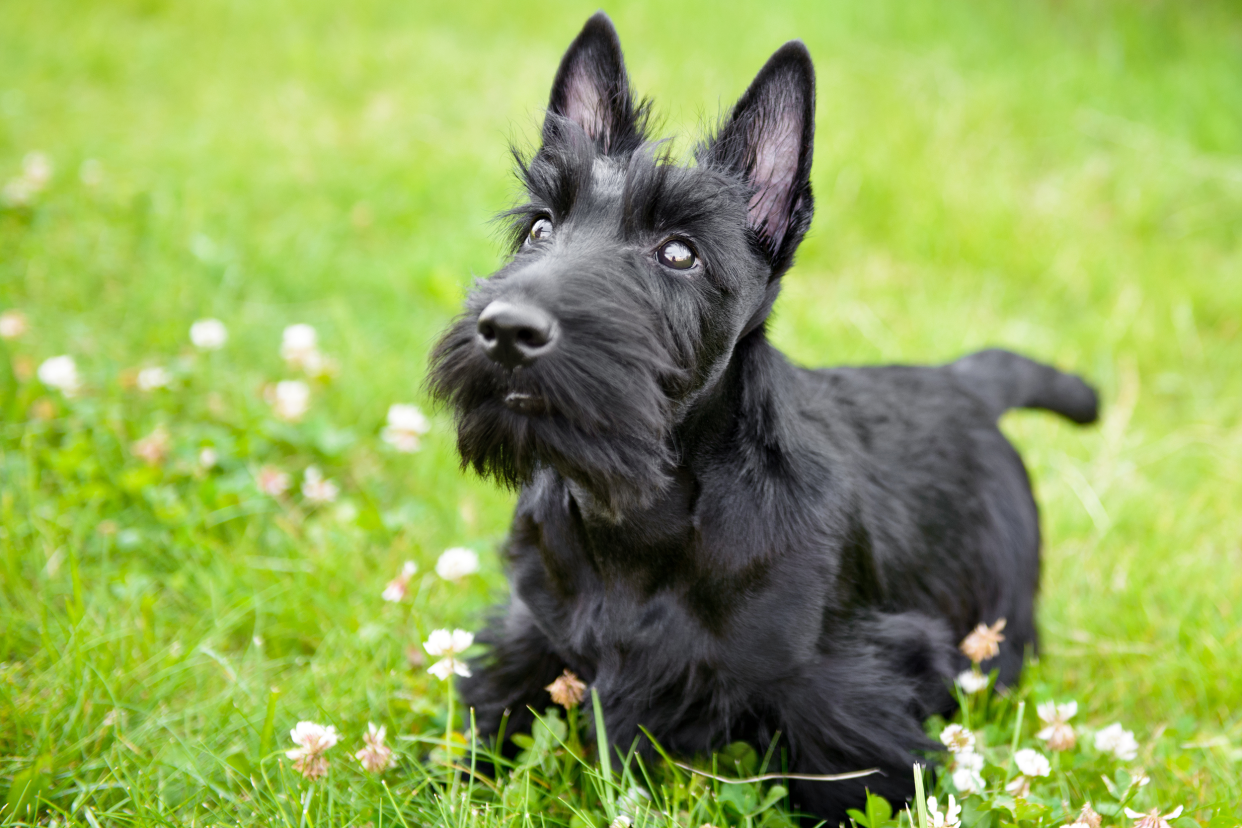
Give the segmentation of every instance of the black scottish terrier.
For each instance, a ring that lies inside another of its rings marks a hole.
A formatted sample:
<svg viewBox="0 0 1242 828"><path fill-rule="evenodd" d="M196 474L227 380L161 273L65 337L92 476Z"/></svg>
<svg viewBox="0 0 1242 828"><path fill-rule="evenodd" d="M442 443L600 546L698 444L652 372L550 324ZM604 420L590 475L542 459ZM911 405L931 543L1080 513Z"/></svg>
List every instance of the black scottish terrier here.
<svg viewBox="0 0 1242 828"><path fill-rule="evenodd" d="M518 168L530 198L506 214L514 228L511 260L471 292L464 313L433 350L430 387L455 408L462 463L522 490L506 548L513 595L482 638L490 647L460 688L483 733L523 730L551 702L544 688L568 667L598 690L611 742L628 749L646 728L667 749L689 755L745 739L764 749L781 732L790 772L820 775L878 766L882 773L846 782L794 781L791 799L803 811L836 821L870 789L898 802L913 795L911 763L932 746L920 726L928 715L952 710L951 678L967 664L954 645L978 623L1008 619L1000 655L983 665L1008 685L1018 678L1025 648L1035 644L1034 603L1040 568L1038 515L1023 462L996 425L1011 407L1047 408L1081 424L1097 418L1097 395L1079 379L1003 350L983 351L944 366L805 369L793 366L768 341L764 325L812 215L813 65L802 42L789 42L771 57L714 136L699 145L694 166L678 166L647 136L648 104L634 99L613 24L599 12L570 46L555 77L539 149Z"/></svg>

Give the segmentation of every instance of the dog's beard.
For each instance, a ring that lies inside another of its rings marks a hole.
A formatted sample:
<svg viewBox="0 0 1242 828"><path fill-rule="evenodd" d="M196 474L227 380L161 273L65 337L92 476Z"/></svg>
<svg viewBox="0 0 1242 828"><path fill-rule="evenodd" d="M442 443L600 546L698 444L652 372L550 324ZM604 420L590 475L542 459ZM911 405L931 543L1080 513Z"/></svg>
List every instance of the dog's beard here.
<svg viewBox="0 0 1242 828"><path fill-rule="evenodd" d="M668 394L683 378L649 324L595 313L578 321L563 311L557 316L562 331L556 350L511 373L489 360L476 343L476 313L468 313L455 323L432 351L429 385L434 397L455 407L461 465L516 489L526 483L541 466L549 466L587 491L607 511L615 515L648 504L667 484L674 459L670 444L671 406Z"/></svg>

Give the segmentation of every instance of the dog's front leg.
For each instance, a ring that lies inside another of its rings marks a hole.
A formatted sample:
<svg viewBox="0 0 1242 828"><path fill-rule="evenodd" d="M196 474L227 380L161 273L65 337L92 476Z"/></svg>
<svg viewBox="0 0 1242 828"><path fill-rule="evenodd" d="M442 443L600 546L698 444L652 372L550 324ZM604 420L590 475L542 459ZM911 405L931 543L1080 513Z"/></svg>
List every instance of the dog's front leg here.
<svg viewBox="0 0 1242 828"><path fill-rule="evenodd" d="M467 709L473 708L479 736L486 740L495 737L507 715L506 734L529 733L534 720L530 708L541 712L552 703L546 688L566 666L564 660L556 654L524 604L515 595L503 613L493 620L479 636L478 641L489 648L486 653L470 662L472 674L459 682L459 689ZM512 742L496 745L497 749L508 754L513 752Z"/></svg>

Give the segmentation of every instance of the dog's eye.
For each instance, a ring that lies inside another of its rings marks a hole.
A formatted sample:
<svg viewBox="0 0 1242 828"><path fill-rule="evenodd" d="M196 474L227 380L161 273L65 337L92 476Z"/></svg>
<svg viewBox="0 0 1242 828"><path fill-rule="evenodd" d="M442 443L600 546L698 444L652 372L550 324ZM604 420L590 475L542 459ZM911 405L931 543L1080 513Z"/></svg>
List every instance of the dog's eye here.
<svg viewBox="0 0 1242 828"><path fill-rule="evenodd" d="M683 270L692 268L696 263L696 258L693 252L687 244L679 240L672 240L661 246L658 251L657 258L661 264L672 269Z"/></svg>
<svg viewBox="0 0 1242 828"><path fill-rule="evenodd" d="M545 239L551 236L553 229L553 224L548 218L540 218L534 222L529 232L528 242L536 242Z"/></svg>

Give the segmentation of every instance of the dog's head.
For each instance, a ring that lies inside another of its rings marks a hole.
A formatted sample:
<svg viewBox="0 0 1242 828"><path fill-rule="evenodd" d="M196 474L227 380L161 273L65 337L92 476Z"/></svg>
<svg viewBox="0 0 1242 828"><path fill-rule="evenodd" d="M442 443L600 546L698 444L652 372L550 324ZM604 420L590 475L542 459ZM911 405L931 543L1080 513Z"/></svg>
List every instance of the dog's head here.
<svg viewBox="0 0 1242 828"><path fill-rule="evenodd" d="M553 467L617 515L662 490L676 461L673 428L718 385L740 340L761 330L796 248L810 223L813 209L809 178L813 143L814 81L811 59L801 42L789 42L772 56L716 133L697 148L694 165L678 166L646 134L649 105L634 100L616 31L602 11L591 18L568 49L554 80L540 147L529 159L517 158L528 200L504 214L512 226L512 256L495 274L476 283L463 313L433 351L430 389L457 409L458 445L464 463L509 485L522 485L541 465Z"/></svg>

